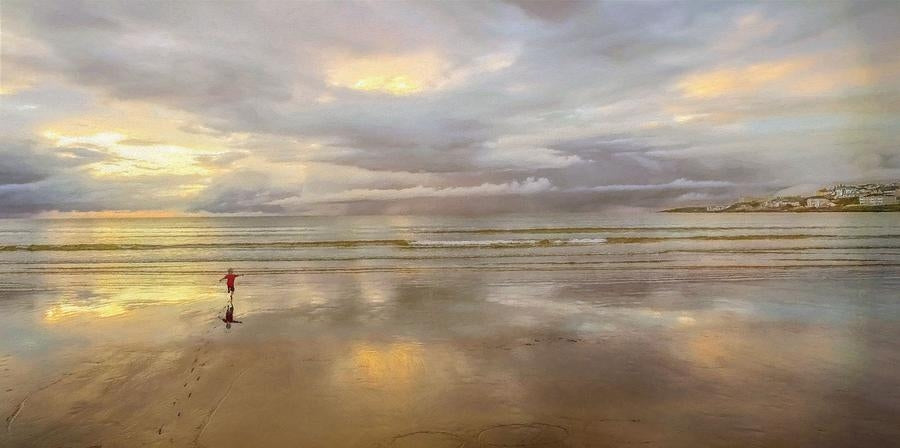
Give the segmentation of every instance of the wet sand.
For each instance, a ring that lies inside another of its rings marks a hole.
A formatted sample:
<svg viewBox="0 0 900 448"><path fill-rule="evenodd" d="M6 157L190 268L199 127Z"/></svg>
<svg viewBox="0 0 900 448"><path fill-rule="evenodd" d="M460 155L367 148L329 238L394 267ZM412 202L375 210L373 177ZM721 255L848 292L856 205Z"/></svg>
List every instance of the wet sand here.
<svg viewBox="0 0 900 448"><path fill-rule="evenodd" d="M894 269L842 269L759 270L730 281L718 271L630 272L626 277L582 271L538 272L423 272L249 276L241 279L235 301L239 323L228 329L216 316L225 300L219 288L190 291L168 284L173 294L191 294L190 300L173 297L169 303L92 306L107 296L146 294L129 278L84 277L71 287L91 290L82 308L52 310L50 293L8 294L4 301L6 350L0 362L4 426L0 446L77 447L193 446L416 447L507 447L886 446L900 439L900 309L896 296L900 272ZM72 279L59 278L46 288L55 291ZM196 284L205 278L181 277L175 283Z"/></svg>

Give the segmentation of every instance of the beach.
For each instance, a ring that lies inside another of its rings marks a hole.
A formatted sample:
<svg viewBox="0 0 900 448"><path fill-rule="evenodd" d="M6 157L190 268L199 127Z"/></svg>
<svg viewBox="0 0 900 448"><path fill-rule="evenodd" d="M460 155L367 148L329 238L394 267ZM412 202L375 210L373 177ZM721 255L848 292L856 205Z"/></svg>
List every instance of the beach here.
<svg viewBox="0 0 900 448"><path fill-rule="evenodd" d="M5 220L0 223L0 387L5 428L0 433L0 446L70 447L199 446L409 447L828 446L887 446L900 436L900 223L890 214L835 214L693 215L659 214L619 217L596 215L505 216L476 218L357 217L349 218L178 218L151 220ZM228 326L220 319L228 296L219 280L229 266L241 273L234 298L237 322Z"/></svg>

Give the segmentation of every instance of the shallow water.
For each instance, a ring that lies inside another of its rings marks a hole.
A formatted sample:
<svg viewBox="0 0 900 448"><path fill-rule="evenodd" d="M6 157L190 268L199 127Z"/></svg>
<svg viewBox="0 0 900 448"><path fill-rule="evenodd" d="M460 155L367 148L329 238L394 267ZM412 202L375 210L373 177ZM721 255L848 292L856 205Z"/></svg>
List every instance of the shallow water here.
<svg viewBox="0 0 900 448"><path fill-rule="evenodd" d="M430 267L444 269L475 267L538 270L565 264L567 269L604 265L627 269L629 262L652 268L689 267L694 265L781 266L895 264L900 253L900 226L894 214L859 213L781 214L653 214L624 217L595 215L508 216L475 218L381 217L352 217L346 218L288 217L79 220L0 220L0 274L19 274L109 272L185 274L216 273L231 265L253 273L297 272L364 268L386 270ZM17 287L7 279L6 288Z"/></svg>
<svg viewBox="0 0 900 448"><path fill-rule="evenodd" d="M829 214L599 216L595 215L515 216L471 219L407 217L0 221L0 382L8 431L0 437L3 446L240 446L249 440L260 446L628 446L883 446L900 437L900 251L900 223L893 214ZM228 329L216 318L227 298L218 280L229 265L248 276L239 278L235 304L241 323Z"/></svg>

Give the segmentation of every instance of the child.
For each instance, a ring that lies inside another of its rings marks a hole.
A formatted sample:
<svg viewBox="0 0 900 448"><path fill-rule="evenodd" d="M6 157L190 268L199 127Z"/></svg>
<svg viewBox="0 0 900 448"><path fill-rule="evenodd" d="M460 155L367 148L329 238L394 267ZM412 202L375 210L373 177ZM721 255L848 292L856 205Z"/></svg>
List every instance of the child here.
<svg viewBox="0 0 900 448"><path fill-rule="evenodd" d="M227 292L230 293L230 299L228 304L226 307L226 312L224 320L230 327L230 323L240 323L240 321L233 320L233 312L234 310L232 302L233 300L233 294L235 290L234 282L237 277L242 276L242 274L233 274L233 268L229 268L227 274L219 280L220 284L222 280L227 280Z"/></svg>
<svg viewBox="0 0 900 448"><path fill-rule="evenodd" d="M227 280L227 292L230 293L230 297L233 301L233 294L235 290L235 286L234 283L236 278L244 274L233 274L233 268L229 268L226 275L218 281L221 283L222 280Z"/></svg>

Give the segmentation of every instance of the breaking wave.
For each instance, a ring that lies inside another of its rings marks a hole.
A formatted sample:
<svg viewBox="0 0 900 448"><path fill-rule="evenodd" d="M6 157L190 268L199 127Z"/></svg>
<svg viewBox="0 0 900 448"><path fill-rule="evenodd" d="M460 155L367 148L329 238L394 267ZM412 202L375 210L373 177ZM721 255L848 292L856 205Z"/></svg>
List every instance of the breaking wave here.
<svg viewBox="0 0 900 448"><path fill-rule="evenodd" d="M507 228L453 229L441 229L430 232L437 234L522 234L589 233L635 231L723 231L746 230L759 230L761 227L745 226L646 226L642 227L626 226L583 226L579 227L541 227ZM848 229L875 228L879 226L773 226L769 229L782 230L828 229Z"/></svg>
<svg viewBox="0 0 900 448"><path fill-rule="evenodd" d="M604 238L576 238L574 239L544 239L540 240L534 239L492 240L430 240L414 241L408 242L408 247L419 248L452 248L456 247L465 248L477 248L481 247L492 248L517 247L542 247L604 244L608 241Z"/></svg>
<svg viewBox="0 0 900 448"><path fill-rule="evenodd" d="M835 239L900 239L899 234L863 235L782 234L752 234L750 235L731 235L657 236L638 237L624 236L599 238L537 239L448 240L408 240L398 239L364 240L302 241L267 242L194 243L172 244L113 244L109 243L4 245L0 247L0 252L29 251L33 252L54 251L127 251L185 249L292 249L315 248L358 248L383 246L409 249L496 248L554 247L567 246L586 246L604 244L628 244L655 243L671 241L727 241L772 240Z"/></svg>
<svg viewBox="0 0 900 448"><path fill-rule="evenodd" d="M364 240L308 241L278 242L195 243L173 244L65 244L58 245L48 244L13 245L0 246L0 251L106 251L129 250L201 249L283 249L306 248L349 248L385 246L403 248L492 248L515 247L538 247L603 244L607 240L603 238L576 238L572 239L546 239L542 240L530 239L495 240Z"/></svg>

